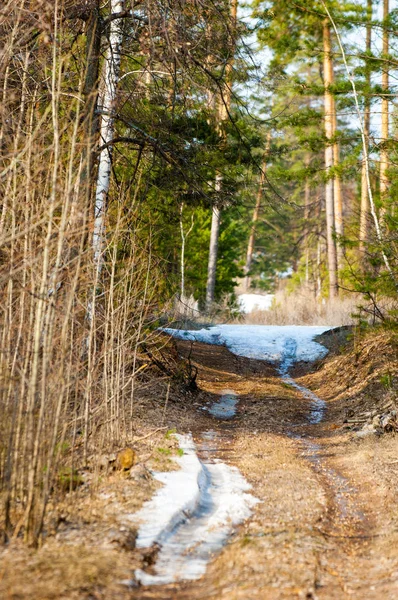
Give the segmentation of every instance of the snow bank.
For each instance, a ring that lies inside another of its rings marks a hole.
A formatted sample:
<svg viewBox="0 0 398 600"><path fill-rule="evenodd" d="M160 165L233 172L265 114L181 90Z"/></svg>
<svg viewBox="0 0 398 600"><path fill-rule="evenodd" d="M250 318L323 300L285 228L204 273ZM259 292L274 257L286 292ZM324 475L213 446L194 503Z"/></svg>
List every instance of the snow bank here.
<svg viewBox="0 0 398 600"><path fill-rule="evenodd" d="M286 340L293 340L296 346L294 361L313 361L326 355L328 351L324 346L313 341L314 337L321 334L331 328L326 326L270 326L248 325L220 325L206 329L202 329L198 331L185 331L166 328L164 331L180 339L184 339L212 344L224 345L233 353L240 356L274 362L280 362L286 354Z"/></svg>
<svg viewBox="0 0 398 600"><path fill-rule="evenodd" d="M254 310L269 310L272 304L274 298L274 294L259 295L261 294L239 294L238 297L238 302L241 309L246 314L251 312Z"/></svg>

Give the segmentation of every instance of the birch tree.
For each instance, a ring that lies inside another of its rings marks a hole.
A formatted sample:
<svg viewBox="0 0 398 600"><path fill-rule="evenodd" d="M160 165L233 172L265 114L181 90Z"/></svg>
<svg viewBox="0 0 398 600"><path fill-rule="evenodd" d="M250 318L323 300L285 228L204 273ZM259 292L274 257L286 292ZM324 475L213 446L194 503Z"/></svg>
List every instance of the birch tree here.
<svg viewBox="0 0 398 600"><path fill-rule="evenodd" d="M103 259L105 227L106 201L110 183L112 163L112 141L114 137L114 127L115 108L120 70L122 38L122 19L117 17L122 15L124 8L124 0L111 0L110 7L112 18L110 24L109 43L105 58L103 74L103 95L101 105L100 141L101 149L99 156L98 173L96 185L93 242L92 240L96 278L99 279L103 265Z"/></svg>

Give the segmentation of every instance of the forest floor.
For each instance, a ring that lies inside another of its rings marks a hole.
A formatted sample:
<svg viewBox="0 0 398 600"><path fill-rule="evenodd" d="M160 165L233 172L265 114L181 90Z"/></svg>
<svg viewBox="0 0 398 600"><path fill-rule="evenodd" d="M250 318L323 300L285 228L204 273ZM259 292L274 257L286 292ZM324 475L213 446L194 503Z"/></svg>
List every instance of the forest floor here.
<svg viewBox="0 0 398 600"><path fill-rule="evenodd" d="M187 396L185 403L171 397L167 409L167 427L182 433L191 432L197 441L205 431L214 430L218 433L218 457L239 469L252 486L251 493L259 499L251 518L238 527L223 550L210 562L206 574L198 581L148 587L128 585L136 568L151 569L156 557L135 549L132 522L120 518L137 510L159 485L144 474L139 481L114 473L104 478L102 488L93 493L72 493L74 511L58 518L56 530L39 551L27 550L15 544L3 554L0 576L0 597L12 599L131 599L194 600L198 599L255 600L306 598L330 600L348 598L362 600L398 598L398 436L393 434L359 436L352 422L366 411L381 409L387 400L396 404L396 385L398 370L396 343L389 334L380 333L357 344L349 343L340 351L346 337L343 330L342 337L323 335L323 342L330 347L330 354L315 366L297 365L292 373L298 382L312 390L328 403L321 423L310 424L311 402L281 379L275 367L265 362L234 356L225 347L177 341L178 350L198 367L198 393ZM167 457L175 451L175 443L162 432L143 441L139 449L144 465L164 462L163 468L169 468ZM236 417L227 421L219 420L200 409L227 389L232 390L240 397ZM144 411L148 423L160 422L160 407L155 403Z"/></svg>

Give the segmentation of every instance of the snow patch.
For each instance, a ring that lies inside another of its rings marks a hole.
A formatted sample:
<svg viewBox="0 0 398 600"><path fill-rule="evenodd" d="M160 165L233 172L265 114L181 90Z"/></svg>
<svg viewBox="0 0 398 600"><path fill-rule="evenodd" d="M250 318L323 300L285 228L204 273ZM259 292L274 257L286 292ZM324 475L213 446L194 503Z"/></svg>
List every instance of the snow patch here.
<svg viewBox="0 0 398 600"><path fill-rule="evenodd" d="M259 295L261 294L239 294L238 297L238 303L242 311L247 314L255 310L268 310L271 308L274 298L274 294Z"/></svg>
<svg viewBox="0 0 398 600"><path fill-rule="evenodd" d="M291 338L286 338L284 348L283 358L280 365L279 370L281 377L287 384L301 392L302 396L307 399L311 400L311 408L308 420L311 424L317 424L322 421L326 407L326 402L306 387L299 384L289 375L289 368L295 363L297 352L297 342Z"/></svg>
<svg viewBox="0 0 398 600"><path fill-rule="evenodd" d="M225 345L230 351L239 356L255 359L265 360L273 362L279 362L283 360L286 350L286 340L292 340L296 345L296 350L293 361L313 361L326 355L328 351L325 347L312 340L315 336L320 335L331 328L326 326L270 326L248 325L219 325L211 328L194 331L187 331L167 328L163 330L176 338L219 345Z"/></svg>
<svg viewBox="0 0 398 600"><path fill-rule="evenodd" d="M142 524L139 529L136 544L138 548L144 548L152 546L156 542L160 544L167 538L172 530L187 518L187 516L195 510L200 500L200 487L204 485L205 475L203 471L203 467L196 454L194 441L191 434L186 435L176 435L180 446L184 453L181 457L173 458L181 468L177 471L165 472L153 472L154 478L164 484L152 499L146 503L140 511L132 516L134 520L139 520Z"/></svg>
<svg viewBox="0 0 398 600"><path fill-rule="evenodd" d="M238 401L238 396L234 391L230 390L224 390L218 401L212 404L212 406L208 410L210 414L217 418L222 419L229 419L233 418L236 414L236 408Z"/></svg>
<svg viewBox="0 0 398 600"><path fill-rule="evenodd" d="M177 459L182 471L156 474L157 479L161 480L165 485L142 509L138 515L143 522L139 530L137 542L138 547L147 547L156 542L161 546L153 572L149 573L138 569L135 574L137 579L144 585L153 585L166 584L181 580L192 580L200 578L205 572L208 563L212 556L221 549L233 531L234 527L250 516L252 507L259 501L248 493L251 487L236 467L231 467L220 461L204 463L197 456L191 434L187 436L178 436L181 447L184 451L184 456ZM213 432L209 432L208 440L213 438Z"/></svg>

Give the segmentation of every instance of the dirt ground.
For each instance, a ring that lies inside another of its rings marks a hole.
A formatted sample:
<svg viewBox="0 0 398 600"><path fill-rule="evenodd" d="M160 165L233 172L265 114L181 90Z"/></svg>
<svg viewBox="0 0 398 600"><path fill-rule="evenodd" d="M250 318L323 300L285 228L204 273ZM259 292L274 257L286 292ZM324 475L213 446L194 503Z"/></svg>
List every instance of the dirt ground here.
<svg viewBox="0 0 398 600"><path fill-rule="evenodd" d="M178 342L178 352L190 358L198 368L198 392L186 395L185 400L171 397L161 411L167 431L174 427L180 434L191 430L194 437L209 429L216 429L221 435L223 460L237 466L253 487L252 492L259 500L250 519L238 528L223 551L211 561L205 576L199 581L183 584L145 588L125 583L132 580L134 568L147 568L156 557L135 550L134 529L129 518L155 490L157 485L145 471L145 467L173 468L170 459L175 451L173 438L162 429L145 439L139 447L141 465L144 469L135 480L112 472L89 494L77 490L55 516L54 531L39 551L26 550L15 544L3 553L0 571L0 597L6 599L118 599L194 600L198 599L255 600L274 600L295 598L376 600L398 598L398 437L393 434L358 437L354 427L347 422L347 410L354 416L395 399L397 366L396 346L388 336L380 335L369 352L369 342L356 347L344 336L327 341L332 352L316 367L300 364L294 373L298 380L328 402L325 418L317 425L307 423L311 403L280 379L272 365L234 356L224 347ZM225 389L233 389L239 396L238 414L232 421L220 422L201 409ZM159 405L146 406L147 422L160 423Z"/></svg>

